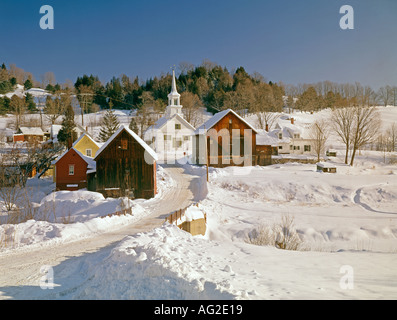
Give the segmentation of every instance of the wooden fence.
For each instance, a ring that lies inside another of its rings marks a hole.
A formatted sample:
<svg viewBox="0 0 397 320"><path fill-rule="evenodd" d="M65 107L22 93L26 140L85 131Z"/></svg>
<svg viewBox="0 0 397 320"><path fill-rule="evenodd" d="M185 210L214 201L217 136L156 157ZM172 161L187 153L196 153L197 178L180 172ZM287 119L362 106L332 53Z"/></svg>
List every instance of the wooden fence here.
<svg viewBox="0 0 397 320"><path fill-rule="evenodd" d="M167 217L166 216L165 221L167 221L171 224L175 223L180 219L185 216L186 210L192 205L189 205L189 206L182 209L177 210L173 213ZM195 203L194 206L198 207L198 203ZM206 221L206 214L204 214L205 218Z"/></svg>
<svg viewBox="0 0 397 320"><path fill-rule="evenodd" d="M128 215L132 215L132 208L128 208L126 209L112 213L105 216L101 216L101 218L116 216L120 216L130 214Z"/></svg>
<svg viewBox="0 0 397 320"><path fill-rule="evenodd" d="M186 208L177 210L173 213L167 217L166 216L165 221L167 221L171 224L173 224L175 223L185 215L187 208L186 206Z"/></svg>

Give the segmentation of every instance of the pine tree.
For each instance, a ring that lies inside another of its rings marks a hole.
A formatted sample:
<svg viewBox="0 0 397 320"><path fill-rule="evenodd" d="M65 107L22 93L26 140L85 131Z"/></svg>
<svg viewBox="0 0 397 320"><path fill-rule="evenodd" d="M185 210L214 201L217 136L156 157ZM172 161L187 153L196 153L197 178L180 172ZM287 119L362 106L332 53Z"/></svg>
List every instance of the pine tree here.
<svg viewBox="0 0 397 320"><path fill-rule="evenodd" d="M101 142L105 142L118 130L119 126L120 125L118 120L117 117L112 109L108 109L105 114L103 118L103 122L100 130L99 137L99 138Z"/></svg>
<svg viewBox="0 0 397 320"><path fill-rule="evenodd" d="M129 129L131 129L134 133L139 134L139 131L138 126L134 117L132 117L129 125Z"/></svg>
<svg viewBox="0 0 397 320"><path fill-rule="evenodd" d="M31 80L29 79L27 79L24 83L24 89L27 90L31 89L33 86L33 84Z"/></svg>
<svg viewBox="0 0 397 320"><path fill-rule="evenodd" d="M71 148L73 143L77 138L77 134L74 129L75 129L76 125L74 121L74 112L73 108L71 104L68 104L65 110L64 118L62 122L62 127L58 133L57 138L59 142L64 143L67 147L69 149Z"/></svg>

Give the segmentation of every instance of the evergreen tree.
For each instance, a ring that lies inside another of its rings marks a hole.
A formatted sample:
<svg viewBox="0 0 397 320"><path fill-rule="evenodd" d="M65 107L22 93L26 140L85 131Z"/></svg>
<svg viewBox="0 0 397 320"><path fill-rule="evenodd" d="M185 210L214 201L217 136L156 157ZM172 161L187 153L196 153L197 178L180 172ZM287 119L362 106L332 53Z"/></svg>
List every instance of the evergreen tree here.
<svg viewBox="0 0 397 320"><path fill-rule="evenodd" d="M132 117L129 125L129 129L131 129L134 133L139 134L139 131L138 126L134 117Z"/></svg>
<svg viewBox="0 0 397 320"><path fill-rule="evenodd" d="M34 102L32 94L28 93L27 93L25 97L25 100L27 108L29 112L35 112L37 111L36 107L36 103Z"/></svg>
<svg viewBox="0 0 397 320"><path fill-rule="evenodd" d="M27 79L24 83L24 89L27 90L31 89L33 86L33 84L30 79Z"/></svg>
<svg viewBox="0 0 397 320"><path fill-rule="evenodd" d="M71 148L74 141L77 140L77 134L74 129L75 129L76 125L74 121L74 117L75 115L73 108L71 104L68 104L65 110L64 117L62 123L62 127L58 133L58 141L66 145L66 146L69 150Z"/></svg>
<svg viewBox="0 0 397 320"><path fill-rule="evenodd" d="M119 126L120 125L118 120L117 117L112 109L108 109L105 114L102 121L103 122L100 130L99 137L99 138L101 142L105 142L118 130Z"/></svg>

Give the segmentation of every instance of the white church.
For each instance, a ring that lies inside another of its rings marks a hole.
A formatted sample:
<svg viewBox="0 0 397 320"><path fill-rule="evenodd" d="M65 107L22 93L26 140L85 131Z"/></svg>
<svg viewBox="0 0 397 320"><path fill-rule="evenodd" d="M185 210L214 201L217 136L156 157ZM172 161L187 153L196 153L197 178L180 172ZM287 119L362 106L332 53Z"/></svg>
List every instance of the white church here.
<svg viewBox="0 0 397 320"><path fill-rule="evenodd" d="M181 159L191 159L192 151L193 136L195 129L191 124L184 119L180 102L180 94L177 92L175 74L173 69L172 80L172 86L171 91L168 95L168 105L166 109L164 117L160 118L155 124L147 129L144 135L144 140L157 152L160 161L164 163L175 163L175 161L184 161Z"/></svg>

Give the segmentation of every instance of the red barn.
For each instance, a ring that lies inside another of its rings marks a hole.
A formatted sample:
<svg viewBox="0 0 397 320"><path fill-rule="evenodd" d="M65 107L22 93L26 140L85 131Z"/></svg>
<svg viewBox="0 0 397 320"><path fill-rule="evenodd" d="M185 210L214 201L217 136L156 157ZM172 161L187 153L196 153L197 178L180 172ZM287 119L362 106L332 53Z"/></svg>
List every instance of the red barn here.
<svg viewBox="0 0 397 320"><path fill-rule="evenodd" d="M60 157L55 163L56 189L59 190L66 190L73 191L88 187L87 186L87 170L94 169L95 167L95 163L92 158L85 156L80 152L72 147Z"/></svg>
<svg viewBox="0 0 397 320"><path fill-rule="evenodd" d="M195 131L195 135L193 149L193 159L196 164L208 165L215 167L240 166L247 166L256 165L256 140L257 130L244 119L231 109L227 109L216 114Z"/></svg>

